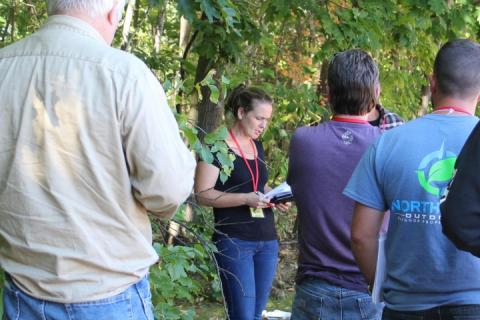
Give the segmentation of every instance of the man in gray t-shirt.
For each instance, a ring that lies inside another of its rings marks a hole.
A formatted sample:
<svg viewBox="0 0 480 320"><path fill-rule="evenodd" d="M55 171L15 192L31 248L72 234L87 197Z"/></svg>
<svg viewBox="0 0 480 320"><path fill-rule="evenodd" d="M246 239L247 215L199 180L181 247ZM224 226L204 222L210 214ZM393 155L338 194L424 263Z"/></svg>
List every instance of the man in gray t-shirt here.
<svg viewBox="0 0 480 320"><path fill-rule="evenodd" d="M287 181L290 185L298 208L299 232L299 253L296 293L293 308L292 319L310 319L321 314L325 319L340 319L342 313L344 318L361 318L358 307L358 300L362 305L362 315L372 319L380 318L379 308L374 305L367 291L367 283L355 262L350 246L350 227L353 209L353 201L342 195L342 191L362 154L380 134L380 128L369 125L367 115L378 102L379 89L378 68L370 56L361 50L351 50L335 55L330 64L328 72L329 100L334 116L331 121L312 127L302 127L296 130L291 142L289 169ZM341 297L334 294L341 290L346 294Z"/></svg>
<svg viewBox="0 0 480 320"><path fill-rule="evenodd" d="M385 305L383 320L410 319L480 319L480 260L468 253L460 251L442 234L441 224L440 200L453 176L456 159L467 138L479 120L474 115L480 96L480 44L468 40L461 39L448 42L440 49L435 60L433 73L430 80L434 110L430 113L383 135L370 147L360 161L343 193L356 202L352 225L352 246L357 262L365 276L372 282L375 278L378 234L385 210L390 209L391 215L387 237L385 241L386 274L382 289ZM462 219L455 209L455 219Z"/></svg>

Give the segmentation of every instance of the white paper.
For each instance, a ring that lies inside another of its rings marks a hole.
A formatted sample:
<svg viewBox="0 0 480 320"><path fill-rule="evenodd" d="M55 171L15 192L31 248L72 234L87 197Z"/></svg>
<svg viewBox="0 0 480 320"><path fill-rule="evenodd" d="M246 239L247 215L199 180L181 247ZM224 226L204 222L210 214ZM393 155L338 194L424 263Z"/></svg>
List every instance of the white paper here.
<svg viewBox="0 0 480 320"><path fill-rule="evenodd" d="M262 313L262 317L263 319L272 320L288 320L291 318L291 314L292 313L279 310L276 310L268 312L269 311L264 310Z"/></svg>
<svg viewBox="0 0 480 320"><path fill-rule="evenodd" d="M275 196L282 194L291 193L291 187L286 183L288 182L284 182L282 183L270 191L265 194L266 197L270 199L274 197Z"/></svg>
<svg viewBox="0 0 480 320"><path fill-rule="evenodd" d="M378 249L376 269L373 289L372 290L372 301L375 303L381 303L383 300L382 289L386 276L386 268L385 245L385 241L388 234L381 232L379 236L378 243Z"/></svg>

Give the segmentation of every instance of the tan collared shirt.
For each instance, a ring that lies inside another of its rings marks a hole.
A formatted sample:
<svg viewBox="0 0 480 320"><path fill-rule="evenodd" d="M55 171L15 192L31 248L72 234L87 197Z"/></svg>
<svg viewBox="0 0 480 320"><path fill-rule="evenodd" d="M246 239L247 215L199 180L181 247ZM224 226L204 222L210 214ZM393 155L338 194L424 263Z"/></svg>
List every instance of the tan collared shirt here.
<svg viewBox="0 0 480 320"><path fill-rule="evenodd" d="M145 64L130 54L109 47L90 25L76 18L58 15L50 17L40 30L27 38L0 50L0 263L23 291L37 298L64 303L90 301L115 295L143 277L158 257L153 248L151 228L147 213L169 218L190 193L193 183L195 160L181 139L178 128L161 86Z"/></svg>

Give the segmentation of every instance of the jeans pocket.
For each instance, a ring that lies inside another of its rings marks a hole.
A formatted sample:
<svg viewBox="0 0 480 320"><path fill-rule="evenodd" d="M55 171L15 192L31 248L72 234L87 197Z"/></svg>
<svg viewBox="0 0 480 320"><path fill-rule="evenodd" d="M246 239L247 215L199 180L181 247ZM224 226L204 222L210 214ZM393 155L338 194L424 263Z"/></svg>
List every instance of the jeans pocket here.
<svg viewBox="0 0 480 320"><path fill-rule="evenodd" d="M150 292L145 296L139 295L144 311L145 316L147 320L154 320L154 312L153 308L152 299Z"/></svg>
<svg viewBox="0 0 480 320"><path fill-rule="evenodd" d="M297 287L297 291L295 296L293 305L292 310L292 320L312 320L316 319L318 320L322 319L322 312L324 300L322 297L315 296L308 293L300 288Z"/></svg>
<svg viewBox="0 0 480 320"><path fill-rule="evenodd" d="M381 314L382 306L379 304L375 304L370 297L366 297L368 298L358 298L357 300L357 304L359 309L360 315L362 320L380 320L381 318Z"/></svg>
<svg viewBox="0 0 480 320"><path fill-rule="evenodd" d="M4 310L4 314L2 319L7 320L18 320L20 316L20 304L19 291L15 290L12 284L9 280L6 280L4 286L3 295Z"/></svg>
<svg viewBox="0 0 480 320"><path fill-rule="evenodd" d="M136 289L139 298L142 304L143 310L144 310L144 314L147 320L154 320L152 297L148 275L147 274L141 281L134 285Z"/></svg>
<svg viewBox="0 0 480 320"><path fill-rule="evenodd" d="M145 315L147 319L148 320L154 320L153 305L151 299L152 298L142 298L143 306L144 304Z"/></svg>

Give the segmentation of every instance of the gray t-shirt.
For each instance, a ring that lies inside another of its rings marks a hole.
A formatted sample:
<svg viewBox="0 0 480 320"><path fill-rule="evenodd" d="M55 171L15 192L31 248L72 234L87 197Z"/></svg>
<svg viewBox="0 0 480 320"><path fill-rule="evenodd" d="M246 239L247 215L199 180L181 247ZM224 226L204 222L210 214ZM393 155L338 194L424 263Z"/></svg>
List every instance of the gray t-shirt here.
<svg viewBox="0 0 480 320"><path fill-rule="evenodd" d="M474 117L429 114L383 134L362 157L343 194L362 204L380 211L389 209L391 214L387 237L385 244L387 276L382 290L386 305L390 309L401 311L425 310L446 305L480 304L480 260L469 253L458 250L442 233L440 221L439 199L444 192L453 175L455 161L468 136L479 119Z"/></svg>

